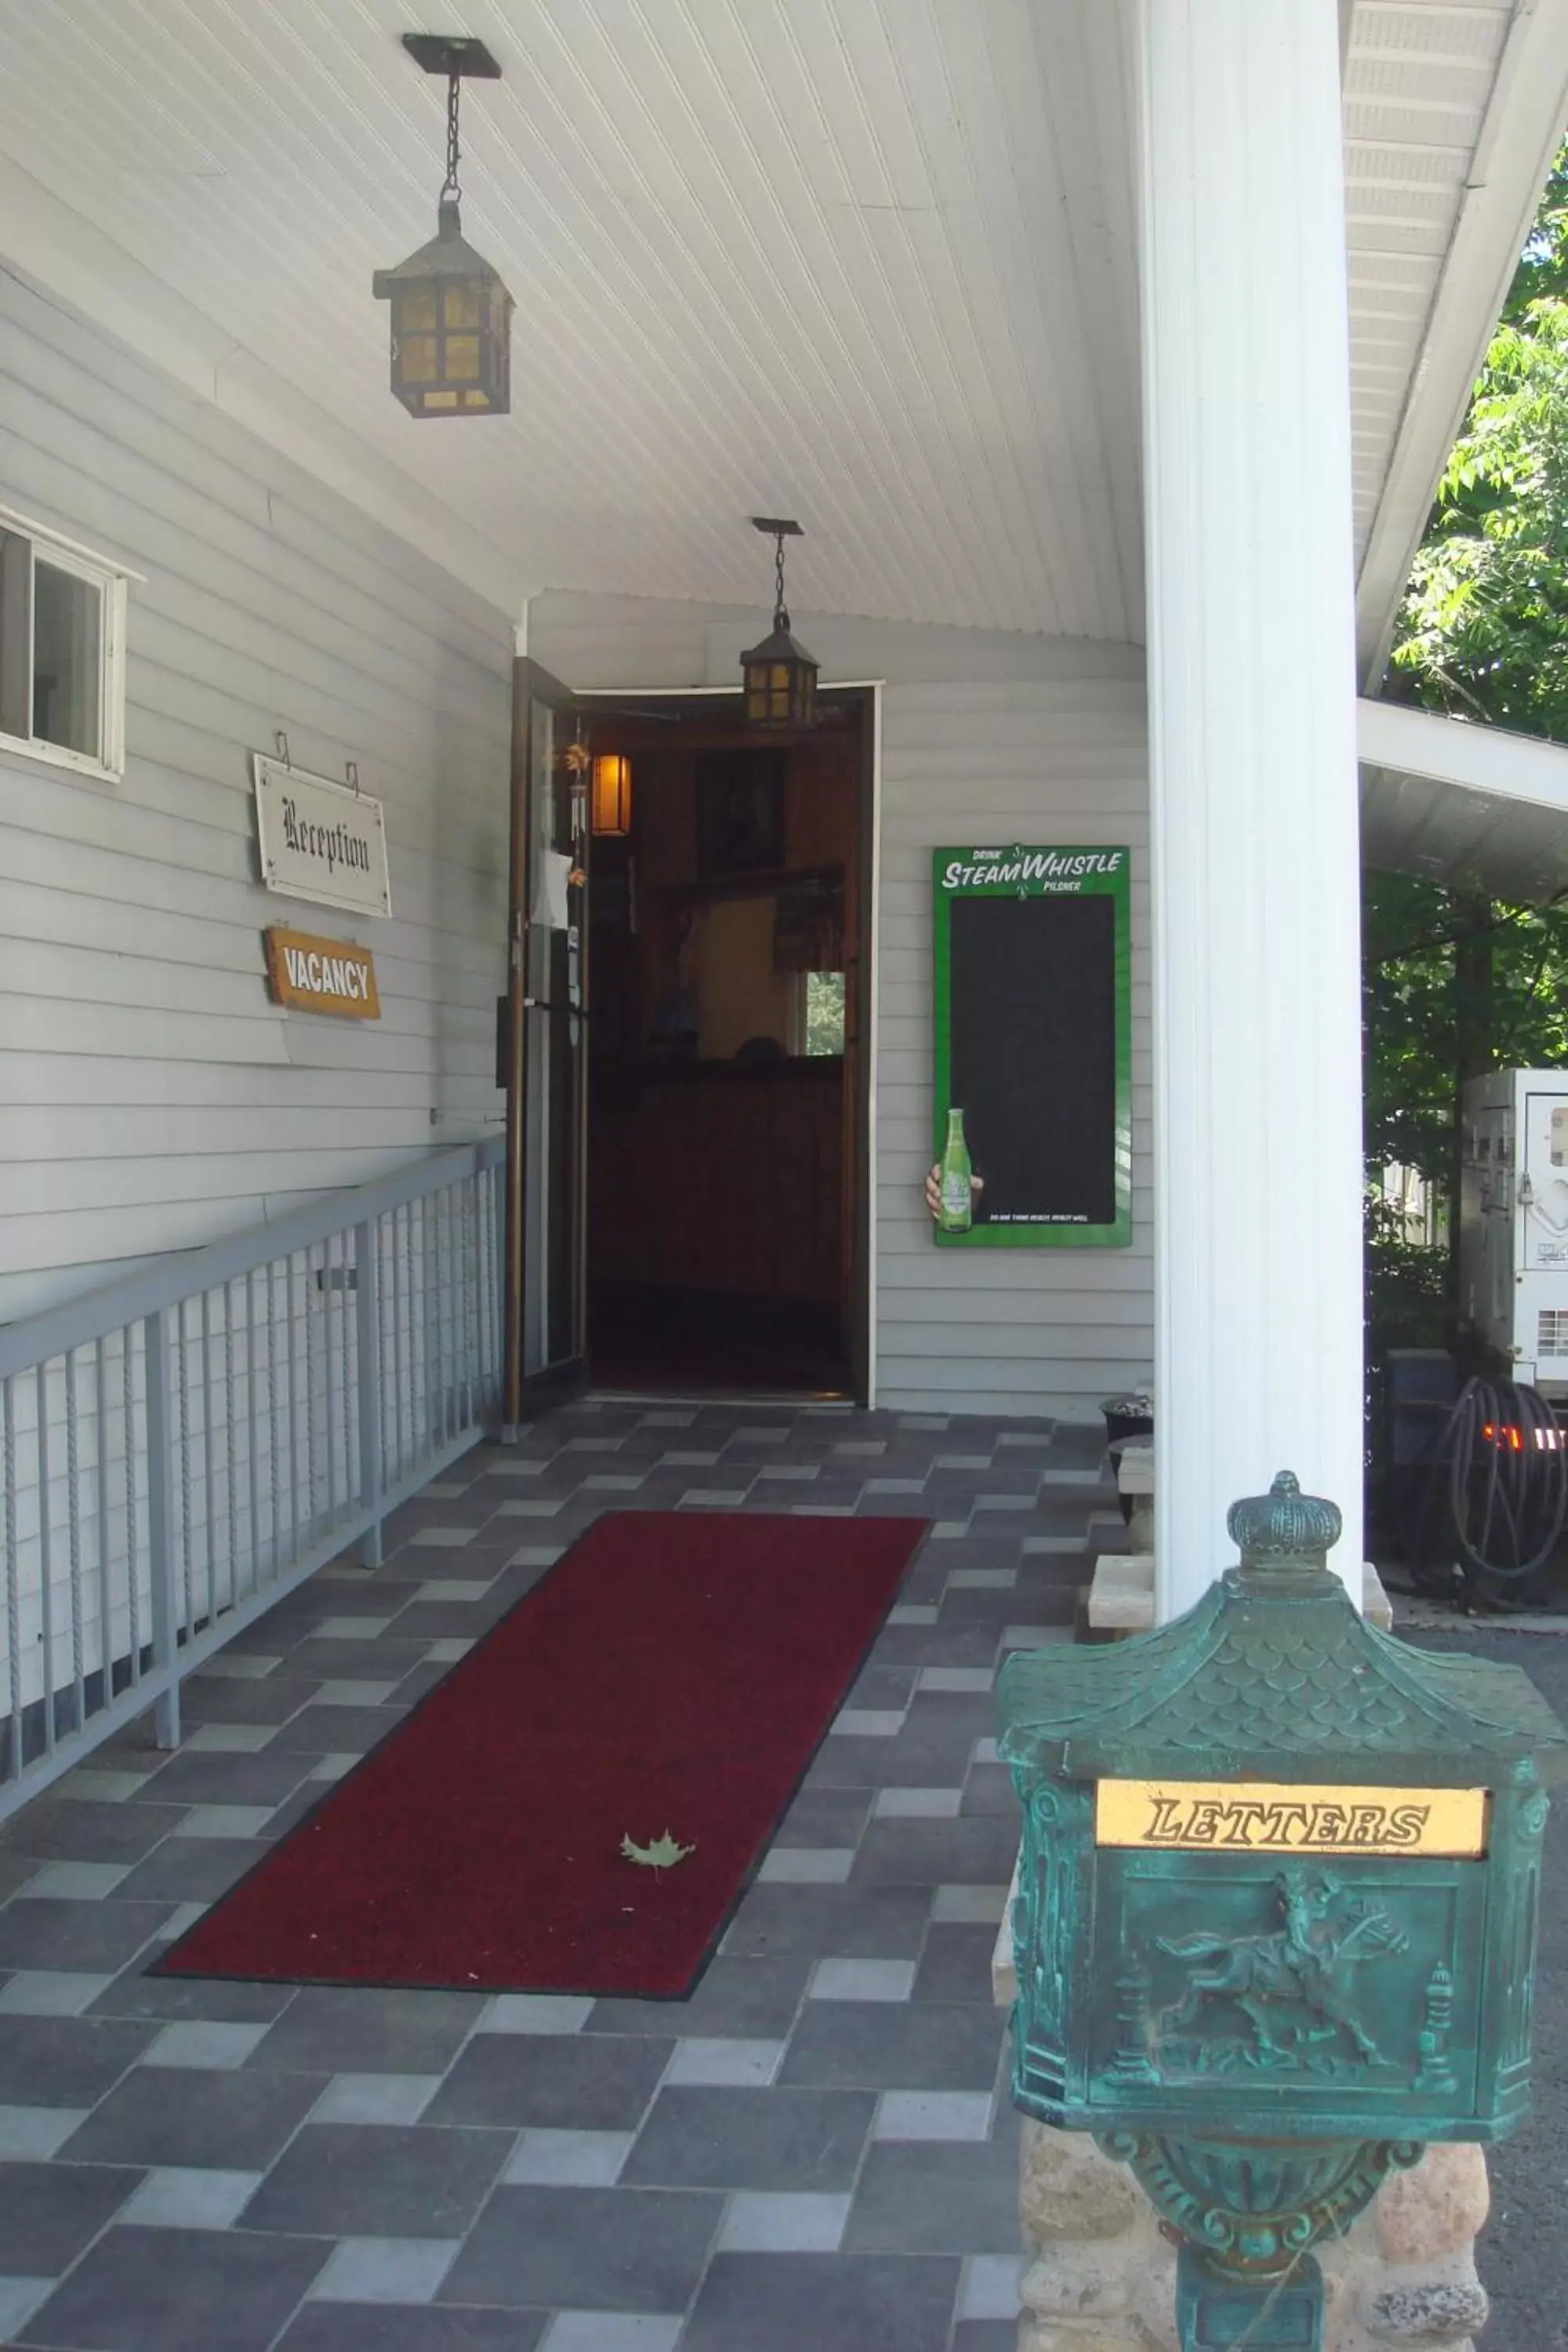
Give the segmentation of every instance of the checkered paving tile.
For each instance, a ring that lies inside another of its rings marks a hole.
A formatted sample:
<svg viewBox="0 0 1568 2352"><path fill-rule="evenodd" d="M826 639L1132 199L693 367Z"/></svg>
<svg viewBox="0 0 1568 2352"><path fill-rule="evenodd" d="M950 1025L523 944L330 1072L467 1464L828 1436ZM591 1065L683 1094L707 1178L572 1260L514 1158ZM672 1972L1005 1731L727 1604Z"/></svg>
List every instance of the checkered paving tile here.
<svg viewBox="0 0 1568 2352"><path fill-rule="evenodd" d="M721 1404L655 1408L592 1397L531 1425L514 1447L480 1446L389 1520L384 1567L333 1561L186 1685L187 1742L169 1758L135 1725L0 1831L0 2339L22 2348L205 2346L215 2311L235 2352L444 2352L459 2345L500 2352L860 2352L868 2340L939 2352L1004 2332L1016 2306L1016 2118L1006 2101L1003 2024L992 2004L988 1960L1017 1841L1015 1798L994 1748L991 1684L1008 1649L1071 1638L1096 1526L1115 1505L1095 1431L1031 1423ZM604 1511L645 1508L924 1516L932 1525L901 1594L699 1987L685 2004L152 1979L147 1965L369 1749Z"/></svg>

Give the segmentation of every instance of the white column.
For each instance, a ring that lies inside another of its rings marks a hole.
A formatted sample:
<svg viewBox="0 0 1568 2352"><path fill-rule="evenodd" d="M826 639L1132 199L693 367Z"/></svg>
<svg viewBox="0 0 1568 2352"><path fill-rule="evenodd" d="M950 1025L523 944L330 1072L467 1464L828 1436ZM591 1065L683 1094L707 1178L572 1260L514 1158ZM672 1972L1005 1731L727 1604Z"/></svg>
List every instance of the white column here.
<svg viewBox="0 0 1568 2352"><path fill-rule="evenodd" d="M1337 0L1140 0L1142 280L1152 776L1156 1223L1156 1542L1161 1619L1181 1612L1236 1554L1225 1533L1226 1507L1286 1466L1343 1509L1346 1531L1332 1562L1360 1595L1362 1365L1358 835L1346 278Z"/></svg>

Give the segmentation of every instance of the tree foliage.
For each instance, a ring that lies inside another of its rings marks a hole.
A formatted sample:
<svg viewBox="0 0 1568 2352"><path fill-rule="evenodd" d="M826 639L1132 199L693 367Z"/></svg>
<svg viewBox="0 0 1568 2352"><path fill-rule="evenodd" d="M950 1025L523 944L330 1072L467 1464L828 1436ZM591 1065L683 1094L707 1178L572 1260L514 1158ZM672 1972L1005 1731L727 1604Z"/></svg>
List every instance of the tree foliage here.
<svg viewBox="0 0 1568 2352"><path fill-rule="evenodd" d="M1568 743L1568 146L1560 153L1457 443L1442 478L1398 619L1386 693L1444 713ZM1537 1066L1568 1063L1568 904L1522 907L1492 902L1478 878L1447 887L1404 874L1368 874L1363 900L1370 1333L1373 1346L1432 1343L1447 1316L1447 1254L1413 1247L1378 1206L1375 1175L1390 1160L1421 1170L1446 1201L1453 1187L1458 1088L1476 1066Z"/></svg>

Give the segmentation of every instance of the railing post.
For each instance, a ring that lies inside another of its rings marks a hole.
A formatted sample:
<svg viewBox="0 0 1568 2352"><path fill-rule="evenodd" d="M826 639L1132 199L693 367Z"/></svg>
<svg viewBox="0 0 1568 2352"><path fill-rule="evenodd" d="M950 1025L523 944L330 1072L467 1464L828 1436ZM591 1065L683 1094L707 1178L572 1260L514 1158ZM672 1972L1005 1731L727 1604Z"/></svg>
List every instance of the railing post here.
<svg viewBox="0 0 1568 2352"><path fill-rule="evenodd" d="M143 1321L148 1475L148 1516L153 1672L164 1681L154 1707L154 1736L159 1748L177 1748L181 1737L175 1563L173 1544L173 1489L167 1328L163 1309L148 1314ZM131 1548L131 1574L135 1575L134 1549Z"/></svg>
<svg viewBox="0 0 1568 2352"><path fill-rule="evenodd" d="M380 1277L377 1223L373 1218L355 1227L356 1343L361 1507L372 1515L360 1540L361 1559L367 1568L380 1568L384 1558L380 1511L383 1485L382 1393Z"/></svg>

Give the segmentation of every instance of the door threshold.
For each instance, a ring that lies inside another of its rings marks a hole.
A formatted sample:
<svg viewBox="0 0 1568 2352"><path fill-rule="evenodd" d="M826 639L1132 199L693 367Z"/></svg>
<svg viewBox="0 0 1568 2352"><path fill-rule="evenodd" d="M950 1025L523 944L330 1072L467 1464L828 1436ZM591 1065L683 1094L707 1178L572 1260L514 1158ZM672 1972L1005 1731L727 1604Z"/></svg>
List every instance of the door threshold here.
<svg viewBox="0 0 1568 2352"><path fill-rule="evenodd" d="M688 1407L725 1406L838 1412L848 1412L858 1410L853 1400L841 1392L777 1391L763 1390L713 1390L689 1392L670 1389L647 1390L592 1386L584 1401L591 1403Z"/></svg>

